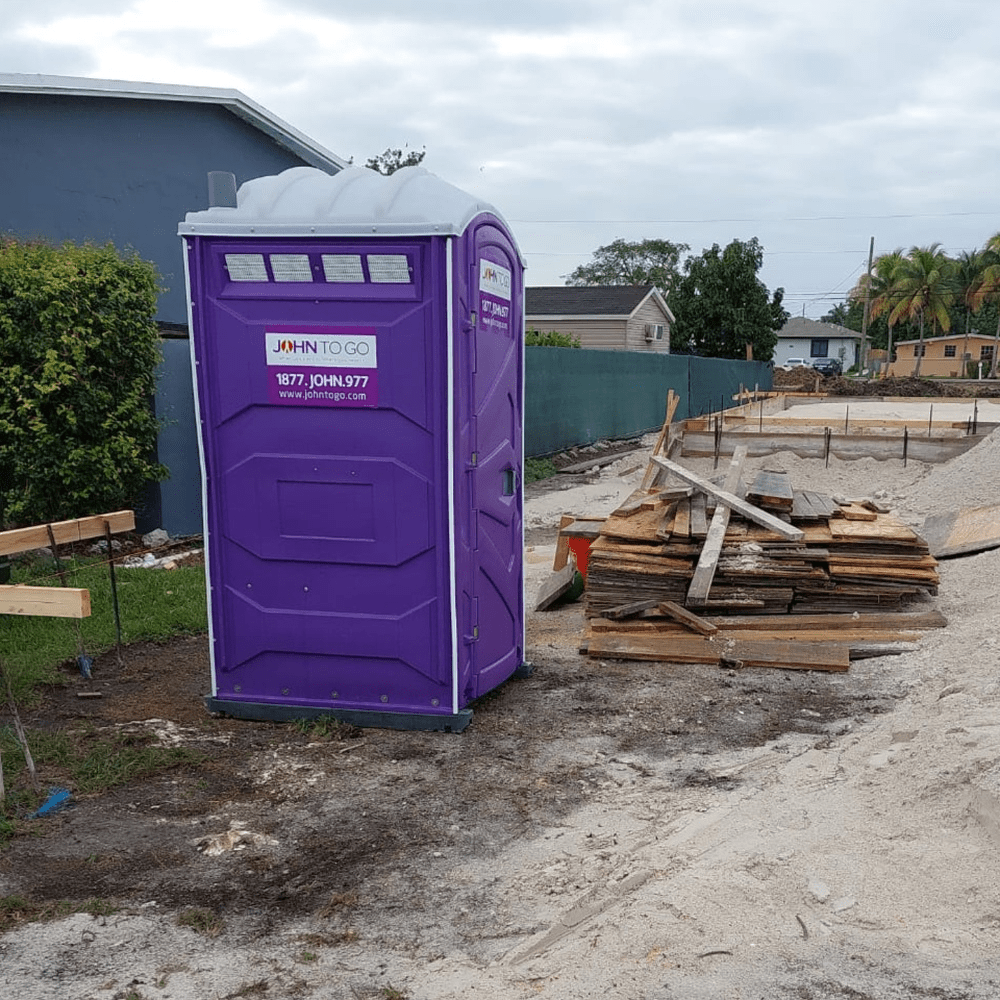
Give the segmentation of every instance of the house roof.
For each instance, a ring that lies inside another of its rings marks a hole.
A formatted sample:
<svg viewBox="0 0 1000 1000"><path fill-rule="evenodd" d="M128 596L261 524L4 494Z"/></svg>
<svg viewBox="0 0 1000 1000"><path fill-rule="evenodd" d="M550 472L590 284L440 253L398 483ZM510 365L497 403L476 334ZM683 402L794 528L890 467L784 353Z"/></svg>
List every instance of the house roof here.
<svg viewBox="0 0 1000 1000"><path fill-rule="evenodd" d="M526 287L525 312L527 316L574 318L628 318L652 296L658 303L665 314L672 322L674 318L663 296L655 286L602 285L598 286L548 286Z"/></svg>
<svg viewBox="0 0 1000 1000"><path fill-rule="evenodd" d="M221 106L265 134L279 145L289 150L308 164L328 172L335 172L348 166L348 162L325 148L237 90L233 89L200 87L34 74L0 73L0 93L93 97L206 104Z"/></svg>
<svg viewBox="0 0 1000 1000"><path fill-rule="evenodd" d="M836 324L822 322L802 317L791 317L778 332L779 339L803 338L824 338L861 339L861 334L855 331Z"/></svg>
<svg viewBox="0 0 1000 1000"><path fill-rule="evenodd" d="M923 337L923 344L939 342L957 342L965 339L966 335L964 332L932 337ZM996 336L992 334L969 333L967 338L971 341L982 341L993 342ZM915 344L920 343L920 338L911 338L913 339L899 340L894 341L894 346L898 347L905 344Z"/></svg>

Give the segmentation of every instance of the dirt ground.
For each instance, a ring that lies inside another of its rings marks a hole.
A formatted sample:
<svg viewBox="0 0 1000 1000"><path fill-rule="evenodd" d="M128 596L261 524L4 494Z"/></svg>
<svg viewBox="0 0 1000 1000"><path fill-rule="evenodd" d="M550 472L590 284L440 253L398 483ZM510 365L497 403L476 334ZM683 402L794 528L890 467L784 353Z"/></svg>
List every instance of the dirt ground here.
<svg viewBox="0 0 1000 1000"><path fill-rule="evenodd" d="M204 759L96 797L84 797L11 843L0 856L0 897L17 894L34 902L106 899L117 912L22 926L0 937L0 997L195 998L719 997L985 1000L1000 995L1000 887L995 860L1000 836L992 790L1000 757L994 609L1000 558L987 552L946 566L939 603L953 623L911 655L862 662L843 675L770 670L731 672L708 666L598 662L576 653L583 622L580 604L528 617L529 678L509 682L476 704L473 725L462 735L241 722L207 715L202 700L210 680L205 636L128 648L122 669L109 654L94 664L101 699L79 700L77 674L47 692L30 725L142 727L163 742L199 751ZM543 515L529 532L531 581L550 565L554 534ZM177 919L200 907L219 922L208 935ZM568 485L566 504L582 503L566 477L534 491L539 498ZM627 493L633 485L613 470L603 474L611 492Z"/></svg>

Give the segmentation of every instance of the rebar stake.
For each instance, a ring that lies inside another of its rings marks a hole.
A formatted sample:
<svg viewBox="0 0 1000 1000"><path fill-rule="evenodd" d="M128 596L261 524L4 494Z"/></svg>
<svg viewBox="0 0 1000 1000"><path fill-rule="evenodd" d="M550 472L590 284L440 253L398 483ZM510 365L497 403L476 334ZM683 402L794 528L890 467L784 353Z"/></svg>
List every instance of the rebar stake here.
<svg viewBox="0 0 1000 1000"><path fill-rule="evenodd" d="M108 551L108 561L116 634L116 659L120 668L125 667L121 648L122 644L122 635L120 613L111 533L110 522L104 519L105 535Z"/></svg>

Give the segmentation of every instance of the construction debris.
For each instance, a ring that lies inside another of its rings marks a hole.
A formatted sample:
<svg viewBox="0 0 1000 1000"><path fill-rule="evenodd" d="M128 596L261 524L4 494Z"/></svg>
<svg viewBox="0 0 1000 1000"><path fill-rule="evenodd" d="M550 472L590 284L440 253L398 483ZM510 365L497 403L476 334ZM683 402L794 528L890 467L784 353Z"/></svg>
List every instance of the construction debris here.
<svg viewBox="0 0 1000 1000"><path fill-rule="evenodd" d="M683 480L685 487L670 489L661 484L639 489L604 522L590 546L585 597L589 624L581 651L597 658L712 663L732 667L768 666L789 669L847 670L851 659L902 651L926 629L947 624L938 612L911 614L906 608L937 593L937 563L924 539L881 505L865 498L836 498L794 488L785 472L762 470L748 487L741 482L745 448L735 450L723 484L713 483L656 454L649 463Z"/></svg>

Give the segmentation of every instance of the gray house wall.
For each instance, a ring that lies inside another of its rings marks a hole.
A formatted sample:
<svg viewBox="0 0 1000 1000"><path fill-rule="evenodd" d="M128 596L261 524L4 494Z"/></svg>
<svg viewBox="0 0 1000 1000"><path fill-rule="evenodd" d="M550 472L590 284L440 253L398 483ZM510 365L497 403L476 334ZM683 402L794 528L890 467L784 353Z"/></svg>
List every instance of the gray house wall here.
<svg viewBox="0 0 1000 1000"><path fill-rule="evenodd" d="M111 242L120 250L132 249L158 266L163 286L156 319L185 333L187 316L181 242L176 229L187 212L208 208L207 175L212 169L234 172L239 183L308 162L220 104L152 98L4 92L0 97L0 232L24 239L39 238L54 242ZM136 505L141 529L163 526L171 535L193 534L202 530L200 474L187 340L165 339L154 407L163 424L158 440L158 460L170 468L170 477Z"/></svg>
<svg viewBox="0 0 1000 1000"><path fill-rule="evenodd" d="M177 227L187 211L207 208L207 172L214 169L235 172L238 182L302 165L304 161L246 122L218 105L158 100L0 92L0 231L23 238L102 243L110 241L119 249L134 248L140 257L157 263L165 289L159 301L158 320L187 325L183 265Z"/></svg>

